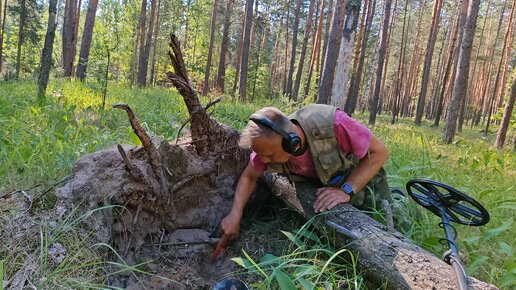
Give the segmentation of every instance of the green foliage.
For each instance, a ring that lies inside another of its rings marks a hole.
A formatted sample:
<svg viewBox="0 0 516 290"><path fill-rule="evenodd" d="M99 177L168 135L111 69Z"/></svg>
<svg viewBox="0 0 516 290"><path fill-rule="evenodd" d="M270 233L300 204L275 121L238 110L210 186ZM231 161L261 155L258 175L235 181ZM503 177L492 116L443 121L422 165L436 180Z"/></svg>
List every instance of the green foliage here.
<svg viewBox="0 0 516 290"><path fill-rule="evenodd" d="M440 140L440 129L427 126L415 127L410 125L411 120L402 120L399 124L390 125L386 119L374 128L375 133L389 148L389 158L386 164L386 169L389 175L389 182L391 186L404 187L407 181L417 178L430 179L444 183L456 188L479 201L490 212L491 220L487 225L480 227L469 227L455 224L458 231L457 243L464 263L469 274L507 289L514 285L514 270L512 262L515 258L514 239L512 232L516 200L514 194L515 186L513 181L516 176L516 155L509 151L494 151L490 149L492 139L482 140L477 129L464 128L463 136L457 136L455 144L445 145ZM444 232L437 225L440 219L424 209L420 209L421 218L413 220L414 225L410 231L406 233L411 239L439 256L448 248L438 241L444 237Z"/></svg>
<svg viewBox="0 0 516 290"><path fill-rule="evenodd" d="M0 194L23 189L38 198L33 207L39 211L53 208L56 198L52 193L39 197L50 187L68 175L75 160L85 154L122 143L139 144L123 111L110 109L112 103L128 103L148 133L169 140L176 139L179 126L189 118L183 100L174 90L159 88L131 88L122 84L108 83L107 107L102 107L101 84L69 81L51 81L48 97L44 104L37 103L34 81L17 81L0 83ZM481 202L491 214L491 220L486 226L473 228L457 225L458 233L457 241L464 264L469 274L505 289L509 289L515 285L515 261L514 238L512 232L516 201L514 190L516 156L511 152L490 150L491 140L481 140L479 130L466 128L453 145L445 145L440 140L440 129L428 126L412 127L412 120L404 120L394 125L388 124L389 117L385 116L373 129L376 135L387 144L391 154L386 166L391 186L403 187L412 178L429 178L455 187ZM340 253L331 247L331 237L318 237L305 227L298 232L285 234L292 242L291 251L281 256L265 255L253 262L246 257L240 259L245 268L262 274L264 287L278 288L292 282L298 287L310 288L312 284L324 289L343 281L360 286L362 282L352 263L341 264L340 256L348 257L349 253ZM300 105L291 103L286 98L268 99L257 95L252 104L243 104L228 96L207 111L218 121L238 129L244 128L249 114L264 106L276 106L286 113L294 111ZM438 242L443 235L442 229L437 226L439 218L422 209L420 219L413 219L413 227L405 234L440 257L446 248ZM32 244L19 251L4 245L0 249L0 260L4 260L4 277L12 274L14 265L21 266ZM80 249L82 237L63 242L55 232L55 226L47 225L43 230L42 247L55 239L67 245L77 243L73 248L88 258L91 253ZM17 212L0 204L1 218L9 218ZM91 269L98 269L97 260L86 260ZM213 97L201 97L201 103L207 104ZM73 271L83 271L79 264ZM7 236L1 228L0 238ZM70 268L77 257L67 264ZM356 116L360 121L368 116Z"/></svg>
<svg viewBox="0 0 516 290"><path fill-rule="evenodd" d="M314 233L311 227L313 219L295 232L281 231L292 242L287 253L281 256L266 254L256 262L246 251L242 251L244 257L233 258L233 260L247 271L257 273L262 277L261 282L255 282L252 287L259 289L340 289L344 286L356 289L362 288L363 277L357 273L355 257L346 249L334 249L331 237L327 236L320 238Z"/></svg>

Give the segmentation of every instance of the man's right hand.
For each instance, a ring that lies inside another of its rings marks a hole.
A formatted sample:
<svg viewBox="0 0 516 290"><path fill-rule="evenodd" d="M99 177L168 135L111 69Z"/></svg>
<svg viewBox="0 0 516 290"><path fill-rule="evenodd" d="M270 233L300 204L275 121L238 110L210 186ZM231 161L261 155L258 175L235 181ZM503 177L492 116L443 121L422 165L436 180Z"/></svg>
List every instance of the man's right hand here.
<svg viewBox="0 0 516 290"><path fill-rule="evenodd" d="M241 217L240 215L234 213L230 213L222 220L221 225L221 236L225 234L228 238L228 240L232 240L238 237L240 227Z"/></svg>

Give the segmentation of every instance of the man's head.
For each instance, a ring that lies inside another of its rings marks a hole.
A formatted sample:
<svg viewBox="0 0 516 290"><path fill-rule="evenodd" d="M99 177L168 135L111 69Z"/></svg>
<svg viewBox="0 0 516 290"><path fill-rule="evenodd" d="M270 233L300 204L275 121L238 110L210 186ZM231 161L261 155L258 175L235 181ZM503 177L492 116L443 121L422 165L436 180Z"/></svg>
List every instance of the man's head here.
<svg viewBox="0 0 516 290"><path fill-rule="evenodd" d="M245 148L251 147L260 157L264 163L283 163L287 162L291 155L300 152L301 141L295 133L295 125L280 111L276 108L272 107L266 107L261 109L251 116L247 126L243 131L240 138L239 145Z"/></svg>

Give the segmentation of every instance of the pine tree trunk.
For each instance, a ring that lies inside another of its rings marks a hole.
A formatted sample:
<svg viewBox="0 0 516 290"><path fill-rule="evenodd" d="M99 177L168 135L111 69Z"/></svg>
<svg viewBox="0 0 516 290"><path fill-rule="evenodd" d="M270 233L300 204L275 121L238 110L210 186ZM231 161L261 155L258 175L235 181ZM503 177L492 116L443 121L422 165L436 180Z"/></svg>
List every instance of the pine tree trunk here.
<svg viewBox="0 0 516 290"><path fill-rule="evenodd" d="M211 19L210 32L210 36L208 52L206 68L205 69L204 81L202 93L204 95L206 95L209 90L209 79L211 67L213 49L215 38L215 31L217 14L218 4L218 0L214 0L213 3L213 7Z"/></svg>
<svg viewBox="0 0 516 290"><path fill-rule="evenodd" d="M26 4L26 0L21 0L20 4L18 32L18 40L17 47L16 64L15 69L16 75L16 79L19 79L20 74L21 58L21 49L24 42L25 36L25 29L27 10Z"/></svg>
<svg viewBox="0 0 516 290"><path fill-rule="evenodd" d="M409 116L409 107L411 104L413 88L415 87L418 81L419 71L420 48L419 47L421 40L421 32L422 22L426 1L422 1L420 7L417 26L415 39L411 56L410 61L406 84L402 94L401 109L400 116Z"/></svg>
<svg viewBox="0 0 516 290"><path fill-rule="evenodd" d="M513 0L512 5L511 11L512 11L510 16L508 20L506 35L509 35L506 40L508 44L504 57L504 63L502 69L501 84L499 92L497 92L498 100L499 100L496 108L501 108L503 101L503 93L506 87L506 78L508 67L508 62L510 58L510 55L512 47L513 32L515 24L514 11L516 4L516 0Z"/></svg>
<svg viewBox="0 0 516 290"><path fill-rule="evenodd" d="M335 71L335 81L333 82L331 102L332 105L337 107L343 109L346 101L346 97L347 87L350 75L350 65L354 41L354 36L358 24L361 2L354 0L349 0L346 7L345 19L337 64Z"/></svg>
<svg viewBox="0 0 516 290"><path fill-rule="evenodd" d="M321 74L320 85L318 90L317 103L320 104L327 104L330 99L331 90L333 86L336 65L342 37L342 32L344 21L344 14L346 9L347 1L337 1L334 12L330 34L328 38L328 43L323 63L323 69Z"/></svg>
<svg viewBox="0 0 516 290"><path fill-rule="evenodd" d="M290 8L291 0L286 0L286 8L287 14L286 19L285 40L285 45L283 61L283 71L282 86L282 90L283 94L286 90L287 86L288 64L288 58L289 38L289 32L290 12Z"/></svg>
<svg viewBox="0 0 516 290"><path fill-rule="evenodd" d="M399 109L400 97L400 91L403 84L403 79L404 73L403 74L404 67L403 65L405 60L406 45L407 47L405 36L406 38L406 26L407 18L408 2L406 0L404 10L404 17L402 31L401 45L399 54L397 74L396 81L394 88L394 95L392 99L392 104L391 109L392 115L391 124L394 124L397 118Z"/></svg>
<svg viewBox="0 0 516 290"><path fill-rule="evenodd" d="M144 60L145 50L145 34L146 28L147 0L142 0L139 18L139 24L140 22L139 29L140 27L139 34L139 45L138 62L137 79L137 83L142 86L142 74L143 72L142 67L145 62Z"/></svg>
<svg viewBox="0 0 516 290"><path fill-rule="evenodd" d="M0 25L0 72L2 72L3 60L3 36L5 29L5 23L7 7L7 0L4 0L3 4L3 17L2 15L2 4L1 0L0 1L0 16L2 16L1 18Z"/></svg>
<svg viewBox="0 0 516 290"><path fill-rule="evenodd" d="M155 66L157 57L156 55L159 42L158 40L160 24L161 6L161 0L158 0L156 16L156 20L154 26L154 32L153 51L152 56L153 54L152 60L150 76L150 84L152 85L155 83L156 79Z"/></svg>
<svg viewBox="0 0 516 290"><path fill-rule="evenodd" d="M370 105L370 109L369 124L374 125L375 124L378 107L379 96L380 88L382 80L382 74L384 62L387 40L388 35L387 34L389 25L391 9L392 0L386 0L385 5L385 10L382 27L382 31L380 44L378 52L378 65L376 73L376 77L373 95L371 101Z"/></svg>
<svg viewBox="0 0 516 290"><path fill-rule="evenodd" d="M63 61L64 76L69 77L73 76L73 72L74 60L76 52L76 48L78 23L80 11L80 0L79 3L75 0L66 0L64 16L62 41L63 51L62 55Z"/></svg>
<svg viewBox="0 0 516 290"><path fill-rule="evenodd" d="M37 97L40 101L45 98L46 90L48 82L50 70L52 63L52 57L53 45L55 36L55 32L57 25L57 0L49 0L49 14L48 18L47 31L45 36L45 40L41 56L40 65L40 69L38 79L38 86Z"/></svg>
<svg viewBox="0 0 516 290"><path fill-rule="evenodd" d="M155 21L156 11L156 0L151 0L151 5L150 18L148 24L149 29L147 31L144 43L143 55L140 55L139 63L138 78L138 84L141 86L146 86L147 82L148 64L150 54L150 50L152 42L153 30L153 25ZM142 36L142 42L143 40L143 34Z"/></svg>
<svg viewBox="0 0 516 290"><path fill-rule="evenodd" d="M360 47L360 54L357 69L351 78L351 82L349 91L345 106L345 111L350 117L354 113L358 97L358 93L361 85L362 78L366 52L367 50L367 42L368 42L375 10L376 6L376 0L370 0L369 5L367 11L367 18L364 35Z"/></svg>
<svg viewBox="0 0 516 290"><path fill-rule="evenodd" d="M444 100L445 92L449 82L451 70L453 63L455 50L454 49L457 36L458 24L457 24L451 36L452 38L449 46L447 63L446 61L444 74L442 82L439 86L440 90L438 94L436 108L435 113L435 117L433 126L438 128L444 105Z"/></svg>
<svg viewBox="0 0 516 290"><path fill-rule="evenodd" d="M80 51L78 65L77 63L76 77L83 81L86 75L87 64L91 45L93 30L94 29L95 17L97 9L98 0L90 0L88 6L85 22Z"/></svg>
<svg viewBox="0 0 516 290"><path fill-rule="evenodd" d="M248 64L250 48L250 35L252 23L253 6L254 0L247 0L246 2L245 25L243 38L242 45L242 53L240 63L240 71L239 90L238 94L240 102L245 102L246 100L247 81L248 71Z"/></svg>
<svg viewBox="0 0 516 290"><path fill-rule="evenodd" d="M311 56L308 69L308 74L303 93L303 98L308 96L311 84L312 77L314 69L319 66L315 63L319 61L318 60L322 37L321 38L324 14L324 10L326 1L322 0L322 3L320 9L320 14L316 18L316 23L318 18L318 24L316 33L313 40Z"/></svg>
<svg viewBox="0 0 516 290"><path fill-rule="evenodd" d="M325 29L323 41L322 52L322 60L320 55L317 59L318 62L320 58L321 59L321 63L317 62L318 71L322 72L323 70L324 62L324 58L326 55L327 48L328 44L328 40L330 35L330 30L335 10L334 7L335 3L333 2L340 0L329 0L329 4L328 11L326 19ZM318 82L318 83L320 87L320 83L321 77Z"/></svg>
<svg viewBox="0 0 516 290"><path fill-rule="evenodd" d="M475 91L476 86L478 83L474 85L472 84L473 80L477 77L476 71L480 53L483 44L484 38L484 33L491 5L491 0L488 0L486 7L485 17L483 22L481 31L479 41L474 59L474 63L469 81L468 87L470 92L461 104L459 111L458 124L457 130L460 134L462 131L462 126L464 121L466 110L467 105L472 97L471 97ZM504 6L505 8L506 1L504 1Z"/></svg>
<svg viewBox="0 0 516 290"><path fill-rule="evenodd" d="M432 22L427 44L422 78L421 89L418 101L415 122L416 125L421 125L425 104L425 100L427 91L427 87L429 80L431 66L434 48L439 28L439 17L441 9L442 4L442 0L435 0L432 16Z"/></svg>
<svg viewBox="0 0 516 290"><path fill-rule="evenodd" d="M221 47L218 66L216 81L216 87L220 92L224 92L224 83L226 65L225 64L226 54L228 49L229 33L231 14L232 7L234 0L227 0L225 14L224 19L224 23L222 37Z"/></svg>
<svg viewBox="0 0 516 290"><path fill-rule="evenodd" d="M240 75L241 58L242 52L244 35L246 19L246 15L245 8L242 14L242 21L240 37L237 53L236 59L235 71L235 75L232 92L234 94L236 93L237 85L238 87L238 82Z"/></svg>
<svg viewBox="0 0 516 290"><path fill-rule="evenodd" d="M299 26L300 11L301 7L301 0L296 0L296 8L294 17L294 21L292 29L292 42L290 58L290 63L288 73L286 86L284 94L288 96L292 99L292 88L293 76L295 65L296 52L297 46L297 37Z"/></svg>
<svg viewBox="0 0 516 290"><path fill-rule="evenodd" d="M504 43L501 54L502 56L500 59L498 66L493 89L492 90L493 94L491 98L490 103L488 107L488 117L486 125L484 132L484 136L488 135L491 118L493 111L497 108L493 108L494 101L497 99L498 88L499 84L501 71L506 69L503 66L503 62L506 50L507 52L513 44L508 41L512 39L511 34L511 24L513 19L516 1L514 0L512 5L504 40Z"/></svg>
<svg viewBox="0 0 516 290"><path fill-rule="evenodd" d="M315 0L310 0L309 8L306 22L303 40L299 60L296 76L295 82L291 97L292 101L297 101L299 92L302 74L306 53L312 22L313 13L314 5Z"/></svg>
<svg viewBox="0 0 516 290"><path fill-rule="evenodd" d="M506 137L511 117L513 111L514 105L516 98L516 74L515 72L513 77L512 84L509 97L506 104L503 115L500 127L499 128L495 142L495 148L500 149L503 147Z"/></svg>
<svg viewBox="0 0 516 290"><path fill-rule="evenodd" d="M467 93L467 89L472 45L474 37L476 25L480 2L480 0L470 0L468 11L461 48L459 55L459 61L451 99L448 106L448 113L445 126L443 133L443 139L446 144L450 144L453 140L456 130L458 110L459 104Z"/></svg>

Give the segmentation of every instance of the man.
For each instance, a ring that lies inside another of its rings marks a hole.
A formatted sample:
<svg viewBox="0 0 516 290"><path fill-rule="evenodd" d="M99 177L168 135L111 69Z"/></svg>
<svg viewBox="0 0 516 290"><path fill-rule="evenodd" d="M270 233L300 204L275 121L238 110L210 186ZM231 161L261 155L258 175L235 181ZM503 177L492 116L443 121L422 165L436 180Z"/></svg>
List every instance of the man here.
<svg viewBox="0 0 516 290"><path fill-rule="evenodd" d="M264 171L279 172L294 180L297 176L321 181L322 185L316 192L317 197L313 209L317 213L329 210L339 204L349 202L361 209L374 208L376 202L383 198L389 199L390 190L382 167L388 155L388 149L364 126L333 106L316 104L304 107L288 117L274 107L262 108L250 117L250 121L240 136L239 146L252 149L249 162L239 180L230 212L222 221L221 228L225 241L238 237L243 210L255 187L257 180Z"/></svg>

